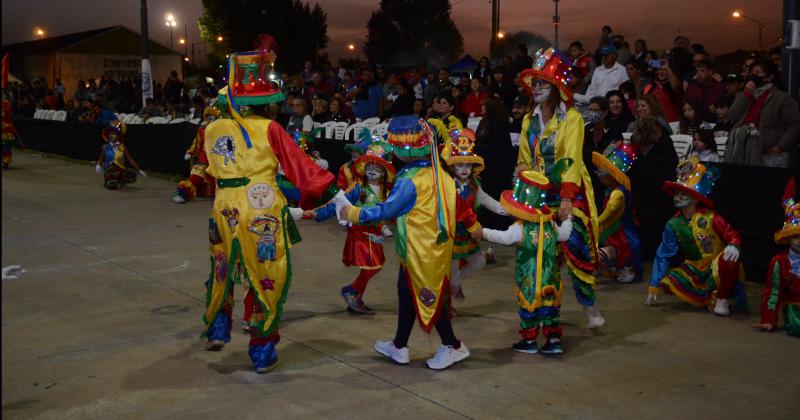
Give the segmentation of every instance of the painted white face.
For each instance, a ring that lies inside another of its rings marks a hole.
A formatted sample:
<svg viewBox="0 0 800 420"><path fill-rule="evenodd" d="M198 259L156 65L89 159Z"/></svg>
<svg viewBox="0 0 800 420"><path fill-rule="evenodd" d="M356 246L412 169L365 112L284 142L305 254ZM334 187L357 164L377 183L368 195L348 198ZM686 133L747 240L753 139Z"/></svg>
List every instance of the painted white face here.
<svg viewBox="0 0 800 420"><path fill-rule="evenodd" d="M545 83L541 83L543 84L536 85L533 92L534 101L538 104L541 104L547 101L551 94L552 90L552 85Z"/></svg>
<svg viewBox="0 0 800 420"><path fill-rule="evenodd" d="M696 200L689 196L684 194L679 193L674 196L674 203L676 208L680 209L688 206L692 204L696 203Z"/></svg>
<svg viewBox="0 0 800 420"><path fill-rule="evenodd" d="M377 164L371 163L367 163L365 170L365 175L368 181L374 181L379 179L383 177L385 173L385 169L381 166Z"/></svg>
<svg viewBox="0 0 800 420"><path fill-rule="evenodd" d="M461 181L466 181L468 177L472 174L473 166L474 165L470 164L461 163L453 165L453 171L455 176Z"/></svg>
<svg viewBox="0 0 800 420"><path fill-rule="evenodd" d="M796 235L789 238L789 242L791 250L797 254L800 254L800 235Z"/></svg>

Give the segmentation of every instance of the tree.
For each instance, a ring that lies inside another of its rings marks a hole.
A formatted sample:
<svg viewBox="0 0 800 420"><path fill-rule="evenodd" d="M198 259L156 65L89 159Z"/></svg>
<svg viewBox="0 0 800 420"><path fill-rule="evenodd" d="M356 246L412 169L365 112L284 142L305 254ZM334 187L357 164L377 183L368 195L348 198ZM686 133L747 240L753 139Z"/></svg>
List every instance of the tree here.
<svg viewBox="0 0 800 420"><path fill-rule="evenodd" d="M299 0L202 0L204 14L200 17L199 24L203 40L215 46L209 58L209 63L221 64L225 62L225 55L231 52L252 50L259 34L271 34L277 42L279 50L276 65L279 71L296 72L301 70L306 60L316 62L320 51L326 47L328 41L327 32L327 15L317 3L314 7ZM224 40L221 42L216 41L219 36Z"/></svg>
<svg viewBox="0 0 800 420"><path fill-rule="evenodd" d="M499 45L498 49L500 50L502 55L509 55L514 57L516 53L518 44L524 44L528 47L529 55L535 54L541 48L547 49L553 44L544 36L526 31L519 31L513 33L507 34Z"/></svg>
<svg viewBox="0 0 800 420"><path fill-rule="evenodd" d="M396 67L418 65L446 64L457 60L463 51L463 38L450 16L451 5L449 0L381 0L379 9L373 12L367 24L368 31L367 40L364 46L364 52L370 62Z"/></svg>

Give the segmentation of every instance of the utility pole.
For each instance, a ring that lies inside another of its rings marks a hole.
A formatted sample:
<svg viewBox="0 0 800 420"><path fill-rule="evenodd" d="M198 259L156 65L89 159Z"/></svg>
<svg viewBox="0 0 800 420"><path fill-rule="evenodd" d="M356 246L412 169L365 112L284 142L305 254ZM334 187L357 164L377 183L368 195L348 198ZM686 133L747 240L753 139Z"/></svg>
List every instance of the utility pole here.
<svg viewBox="0 0 800 420"><path fill-rule="evenodd" d="M490 39L490 58L494 58L498 55L497 46L497 34L499 30L499 0L492 0L492 25Z"/></svg>
<svg viewBox="0 0 800 420"><path fill-rule="evenodd" d="M787 48L792 43L792 28L796 26L800 26L800 3L796 0L784 0L783 5L783 32L781 73L783 76L783 84L787 92L796 99L800 98L800 51L796 45L794 49Z"/></svg>
<svg viewBox="0 0 800 420"><path fill-rule="evenodd" d="M152 78L150 67L148 51L149 40L148 33L148 21L147 4L146 0L141 0L140 16L141 22L141 39L142 61L141 83L142 105L146 105L146 100L153 97Z"/></svg>
<svg viewBox="0 0 800 420"><path fill-rule="evenodd" d="M555 6L555 13L553 17L553 21L555 34L554 43L554 47L557 51L559 48L559 32L560 18L558 10L559 0L554 0Z"/></svg>

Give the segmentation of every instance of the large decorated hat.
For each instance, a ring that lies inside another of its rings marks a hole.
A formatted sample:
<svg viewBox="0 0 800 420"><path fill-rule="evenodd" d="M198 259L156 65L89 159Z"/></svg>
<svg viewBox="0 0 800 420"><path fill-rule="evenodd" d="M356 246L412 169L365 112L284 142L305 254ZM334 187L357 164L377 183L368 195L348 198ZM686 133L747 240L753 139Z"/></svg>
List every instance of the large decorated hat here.
<svg viewBox="0 0 800 420"><path fill-rule="evenodd" d="M535 55L533 68L524 70L519 75L518 83L531 95L537 80L542 80L551 83L559 89L562 99L567 105L571 105L573 101L573 93L568 85L572 82L573 75L572 62L566 55L551 47L546 50L540 49Z"/></svg>
<svg viewBox="0 0 800 420"><path fill-rule="evenodd" d="M364 154L367 149L373 141L372 133L369 128L363 127L358 134L356 142L347 144L344 147L344 151L347 153L351 153L355 152L359 153Z"/></svg>
<svg viewBox="0 0 800 420"><path fill-rule="evenodd" d="M115 120L110 122L108 126L103 129L102 134L103 139L107 141L110 139L110 134L116 134L118 142L123 142L125 134L127 130L127 125L123 121L119 120Z"/></svg>
<svg viewBox="0 0 800 420"><path fill-rule="evenodd" d="M592 161L595 166L602 171L608 174L629 191L631 190L629 177L626 174L637 157L635 152L630 144L624 143L614 148L605 156L597 152L592 152Z"/></svg>
<svg viewBox="0 0 800 420"><path fill-rule="evenodd" d="M425 158L429 158L431 153L431 144L435 142L435 138L432 130L425 121L415 116L399 116L391 120L388 127L387 139L392 148L394 154L403 158L418 159Z"/></svg>
<svg viewBox="0 0 800 420"><path fill-rule="evenodd" d="M355 161L354 168L355 174L359 177L363 177L365 173L366 164L372 163L380 165L386 170L387 176L387 181L391 183L396 173L396 171L390 161L392 150L392 146L380 139L372 142L366 150L364 154Z"/></svg>
<svg viewBox="0 0 800 420"><path fill-rule="evenodd" d="M784 206L786 219L781 230L775 233L775 241L779 244L788 244L789 238L796 235L800 235L800 203L796 203L792 198L788 198L783 204Z"/></svg>
<svg viewBox="0 0 800 420"><path fill-rule="evenodd" d="M270 77L277 57L277 44L272 36L261 34L253 51L232 53L228 55L228 85L220 90L218 100L222 103L227 103L236 110L243 105L261 105L283 101L285 97L277 85Z"/></svg>
<svg viewBox="0 0 800 420"><path fill-rule="evenodd" d="M500 203L505 210L511 215L519 219L530 221L539 221L543 217L549 218L553 216L546 202L546 193L550 187L550 183L547 177L538 172L532 171L521 171L519 174L513 190L506 190L501 194Z"/></svg>
<svg viewBox="0 0 800 420"><path fill-rule="evenodd" d="M475 134L473 130L469 128L458 130L454 130L450 132L451 147L449 149L451 155L444 157L448 166L452 166L458 164L474 164L473 174L481 173L484 168L484 162L483 158L475 154Z"/></svg>
<svg viewBox="0 0 800 420"><path fill-rule="evenodd" d="M677 170L677 182L665 181L663 188L666 192L673 196L679 193L685 194L691 197L707 207L713 208L714 204L710 197L715 183L718 177L715 168L711 168L700 162L696 156L694 156L679 163Z"/></svg>

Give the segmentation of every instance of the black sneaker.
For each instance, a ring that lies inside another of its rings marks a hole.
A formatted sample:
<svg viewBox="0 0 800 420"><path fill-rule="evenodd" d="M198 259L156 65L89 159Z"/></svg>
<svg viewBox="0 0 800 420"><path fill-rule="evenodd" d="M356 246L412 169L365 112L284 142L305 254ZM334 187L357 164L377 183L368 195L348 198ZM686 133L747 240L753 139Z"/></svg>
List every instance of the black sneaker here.
<svg viewBox="0 0 800 420"><path fill-rule="evenodd" d="M540 353L548 355L559 355L564 353L563 349L559 338L550 338L545 345L541 348Z"/></svg>
<svg viewBox="0 0 800 420"><path fill-rule="evenodd" d="M536 341L532 340L527 340L523 339L518 342L512 345L512 350L518 352L531 354L535 354L539 352L539 350Z"/></svg>

